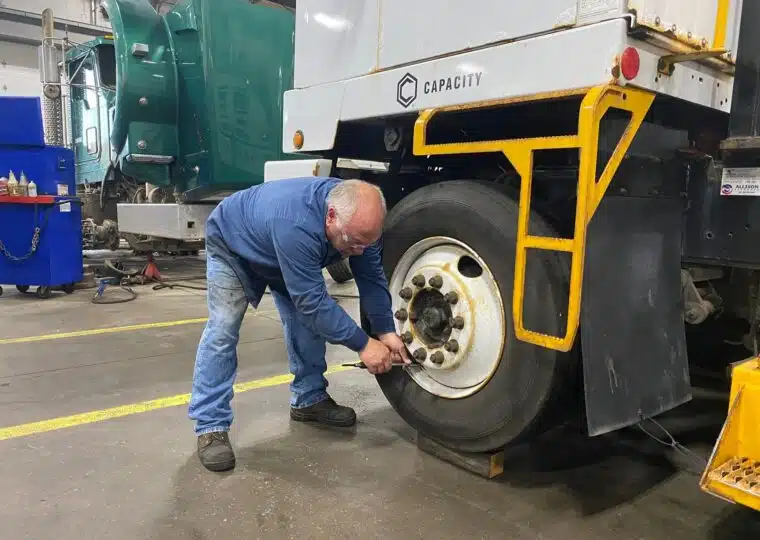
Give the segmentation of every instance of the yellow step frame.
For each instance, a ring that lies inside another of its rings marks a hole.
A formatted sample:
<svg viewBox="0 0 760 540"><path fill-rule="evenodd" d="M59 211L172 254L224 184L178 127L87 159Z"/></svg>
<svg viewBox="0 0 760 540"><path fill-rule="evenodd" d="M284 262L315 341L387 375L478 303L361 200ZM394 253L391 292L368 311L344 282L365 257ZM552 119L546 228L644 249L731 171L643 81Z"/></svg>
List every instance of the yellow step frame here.
<svg viewBox="0 0 760 540"><path fill-rule="evenodd" d="M516 337L522 341L560 351L569 351L573 346L579 325L587 227L653 102L656 95L636 88L613 85L604 85L590 88L463 105L422 111L415 122L413 138L413 153L420 156L466 154L500 152L506 156L521 178L517 239L512 306ZM432 118L438 113L507 105L511 103L554 99L569 96L583 96L580 107L577 134L573 135L485 141L478 142L427 144L427 127ZM574 233L573 239L528 236L528 224L531 206L533 151L579 148L580 160ZM528 330L524 326L523 311L527 249L562 251L572 254L566 333L560 337ZM598 141L601 120L610 107L631 112L631 119L600 177L596 178Z"/></svg>
<svg viewBox="0 0 760 540"><path fill-rule="evenodd" d="M700 486L703 491L727 501L739 504L760 511L760 434L757 423L757 412L760 408L760 358L754 357L738 364L731 370L731 386L728 415L700 480ZM752 467L752 474L746 477L740 472L745 466L740 466L739 471L735 472L731 469L740 464L743 460Z"/></svg>

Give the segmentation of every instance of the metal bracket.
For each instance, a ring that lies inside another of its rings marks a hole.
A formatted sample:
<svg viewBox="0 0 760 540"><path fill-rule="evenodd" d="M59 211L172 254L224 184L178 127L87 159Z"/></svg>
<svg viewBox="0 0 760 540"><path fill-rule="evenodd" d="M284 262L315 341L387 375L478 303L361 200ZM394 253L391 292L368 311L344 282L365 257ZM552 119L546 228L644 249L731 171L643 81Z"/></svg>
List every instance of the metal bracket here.
<svg viewBox="0 0 760 540"><path fill-rule="evenodd" d="M158 164L163 165L170 164L174 162L175 158L174 156L164 155L142 154L130 154L126 156L126 160L130 162L137 163L141 163Z"/></svg>
<svg viewBox="0 0 760 540"><path fill-rule="evenodd" d="M687 52L676 54L662 56L658 61L658 73L671 77L675 69L675 64L687 61L695 61L708 58L719 58L728 52L727 49L708 49L700 51Z"/></svg>
<svg viewBox="0 0 760 540"><path fill-rule="evenodd" d="M572 348L579 327L583 269L587 227L654 100L654 94L631 87L624 88L613 85L603 85L566 94L583 96L580 108L577 133L570 135L459 143L427 144L427 126L433 116L448 109L428 109L421 112L414 125L413 154L420 156L500 152L504 154L521 178L513 299L513 314L515 334L519 340L566 353ZM580 150L580 166L573 238L536 237L528 234L528 222L531 209L531 191L533 168L533 153L538 150L574 149ZM571 254L571 271L566 332L561 336L552 336L524 328L523 313L527 253L529 249L567 252ZM597 178L597 153L601 120L610 107L631 112L631 120L601 175ZM478 103L466 106L458 106L455 110L478 108ZM534 99L550 99L555 96L534 96ZM481 106L493 106L492 102L485 102Z"/></svg>
<svg viewBox="0 0 760 540"><path fill-rule="evenodd" d="M144 58L148 56L149 52L149 45L142 43L134 43L131 48L131 54L136 57L140 58Z"/></svg>

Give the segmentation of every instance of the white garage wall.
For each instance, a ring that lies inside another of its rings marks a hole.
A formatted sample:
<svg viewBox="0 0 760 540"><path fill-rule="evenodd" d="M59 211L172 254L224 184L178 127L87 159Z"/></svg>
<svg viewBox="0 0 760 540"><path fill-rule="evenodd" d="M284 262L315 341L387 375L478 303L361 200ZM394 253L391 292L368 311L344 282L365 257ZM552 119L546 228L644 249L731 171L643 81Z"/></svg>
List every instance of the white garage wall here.
<svg viewBox="0 0 760 540"><path fill-rule="evenodd" d="M49 6L53 11L56 23L56 38L66 37L76 42L84 42L95 36L110 33L110 26L96 9L94 13L91 9L100 3L89 0L0 0L0 96L23 96L40 97L42 92L38 63L38 48L42 39L41 12Z"/></svg>
<svg viewBox="0 0 760 540"><path fill-rule="evenodd" d="M40 77L38 67L37 50L35 46L20 43L0 42L0 96L39 96L41 91Z"/></svg>
<svg viewBox="0 0 760 540"><path fill-rule="evenodd" d="M110 32L110 25L96 8L99 4L99 0L0 0L0 96L41 97L42 91L38 61L38 49L42 40L41 13L45 8L52 8L55 19L55 35L60 41L65 37L74 42L80 43ZM68 107L64 105L64 130L66 142L70 138L68 126ZM66 105L67 88L62 88Z"/></svg>
<svg viewBox="0 0 760 540"><path fill-rule="evenodd" d="M94 25L107 25L98 12L99 10L95 9L99 4L99 0L0 0L0 7L37 14L41 14L44 9L49 8L53 8L56 18Z"/></svg>

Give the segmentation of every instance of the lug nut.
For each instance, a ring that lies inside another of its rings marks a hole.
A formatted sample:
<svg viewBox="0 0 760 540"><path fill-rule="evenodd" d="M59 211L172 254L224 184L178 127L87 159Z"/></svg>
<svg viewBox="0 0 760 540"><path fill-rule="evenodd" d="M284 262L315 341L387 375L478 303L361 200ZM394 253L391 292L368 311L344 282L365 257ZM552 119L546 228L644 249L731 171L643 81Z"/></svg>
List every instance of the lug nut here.
<svg viewBox="0 0 760 540"><path fill-rule="evenodd" d="M406 321L408 317L408 313L406 309L402 308L395 312L395 318L400 321Z"/></svg>
<svg viewBox="0 0 760 540"><path fill-rule="evenodd" d="M413 292L410 288L406 287L403 287L399 292L399 296L403 299L407 301L411 300L413 296Z"/></svg>
<svg viewBox="0 0 760 540"><path fill-rule="evenodd" d="M421 288L425 286L425 279L423 275L420 274L416 275L412 278L412 284L417 287Z"/></svg>
<svg viewBox="0 0 760 540"><path fill-rule="evenodd" d="M457 353L459 349L459 345L457 341L453 339L444 344L444 349L449 352L453 353Z"/></svg>
<svg viewBox="0 0 760 540"><path fill-rule="evenodd" d="M429 281L429 285L434 288L439 289L443 286L443 280L441 276L440 275L436 275L432 277L431 277Z"/></svg>
<svg viewBox="0 0 760 540"><path fill-rule="evenodd" d="M411 332L408 331L403 333L400 337L401 337L402 342L408 345L412 343L414 338Z"/></svg>
<svg viewBox="0 0 760 540"><path fill-rule="evenodd" d="M450 324L453 328L461 330L464 326L464 318L461 316L457 316L450 320Z"/></svg>
<svg viewBox="0 0 760 540"><path fill-rule="evenodd" d="M419 361L424 361L427 356L427 352L425 348L420 348L416 350L415 350L413 354L414 359L418 360Z"/></svg>
<svg viewBox="0 0 760 540"><path fill-rule="evenodd" d="M459 298L458 299L458 294L454 291L449 291L444 297L444 298L448 303L453 305L457 303Z"/></svg>
<svg viewBox="0 0 760 540"><path fill-rule="evenodd" d="M432 362L437 365L441 365L444 361L444 356L442 352L441 351L437 351L432 354L430 358L431 362Z"/></svg>

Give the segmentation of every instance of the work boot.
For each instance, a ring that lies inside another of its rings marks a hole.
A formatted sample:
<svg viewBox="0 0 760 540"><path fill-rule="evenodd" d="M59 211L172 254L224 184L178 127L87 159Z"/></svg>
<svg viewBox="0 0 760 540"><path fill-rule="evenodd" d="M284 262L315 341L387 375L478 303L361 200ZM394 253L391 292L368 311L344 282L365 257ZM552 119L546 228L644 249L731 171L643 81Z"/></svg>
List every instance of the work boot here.
<svg viewBox="0 0 760 540"><path fill-rule="evenodd" d="M311 421L330 426L343 427L353 426L356 422L356 416L355 412L352 408L339 405L332 398L328 397L326 399L308 407L302 408L290 408L290 415L293 420L303 422L307 422Z"/></svg>
<svg viewBox="0 0 760 540"><path fill-rule="evenodd" d="M223 431L221 432L213 432L200 435L197 440L198 454L201 462L208 470L216 472L221 472L229 470L235 467L235 456L227 432Z"/></svg>

